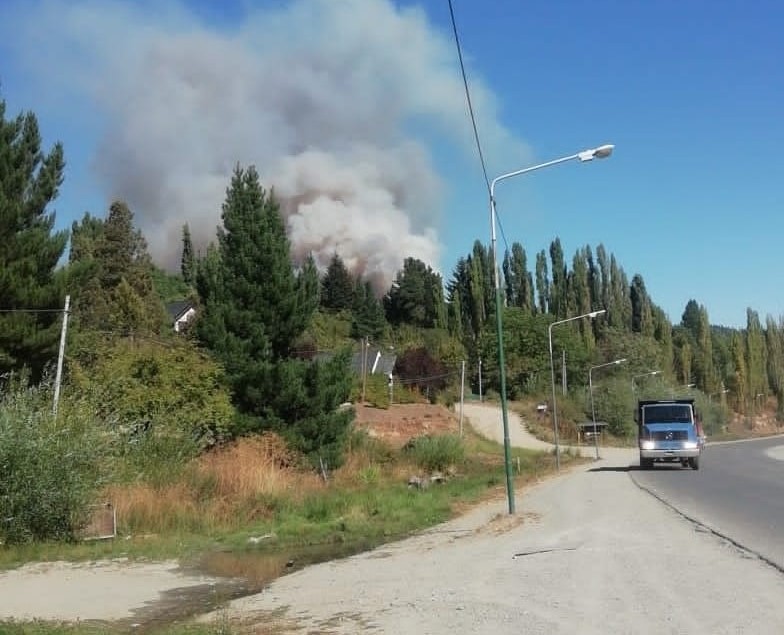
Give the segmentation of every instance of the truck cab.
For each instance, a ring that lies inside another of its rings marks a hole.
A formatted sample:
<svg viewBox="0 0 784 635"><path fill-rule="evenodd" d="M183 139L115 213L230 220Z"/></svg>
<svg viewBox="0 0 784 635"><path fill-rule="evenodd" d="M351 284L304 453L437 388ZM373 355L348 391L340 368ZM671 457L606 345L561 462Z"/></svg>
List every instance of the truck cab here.
<svg viewBox="0 0 784 635"><path fill-rule="evenodd" d="M704 440L699 425L693 399L674 399L672 400L640 400L637 407L636 418L638 429L638 441L640 456L640 466L643 470L652 468L655 462L678 462L695 470L699 469L701 454L704 447Z"/></svg>

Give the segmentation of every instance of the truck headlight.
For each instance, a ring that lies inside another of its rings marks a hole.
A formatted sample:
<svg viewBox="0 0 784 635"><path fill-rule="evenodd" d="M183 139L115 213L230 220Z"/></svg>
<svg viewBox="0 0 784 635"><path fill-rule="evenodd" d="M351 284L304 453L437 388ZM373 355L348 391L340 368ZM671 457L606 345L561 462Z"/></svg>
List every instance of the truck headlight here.
<svg viewBox="0 0 784 635"><path fill-rule="evenodd" d="M688 441L683 444L684 449L697 449L698 445L698 443L693 441Z"/></svg>
<svg viewBox="0 0 784 635"><path fill-rule="evenodd" d="M651 450L655 449L655 445L654 441L650 440L643 440L641 443L641 449L646 450Z"/></svg>

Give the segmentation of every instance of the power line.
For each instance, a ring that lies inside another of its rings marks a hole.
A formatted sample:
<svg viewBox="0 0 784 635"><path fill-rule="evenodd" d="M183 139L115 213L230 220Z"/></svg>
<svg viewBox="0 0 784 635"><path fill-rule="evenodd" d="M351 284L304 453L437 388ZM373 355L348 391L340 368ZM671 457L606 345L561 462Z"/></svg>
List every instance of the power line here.
<svg viewBox="0 0 784 635"><path fill-rule="evenodd" d="M469 90L465 68L453 8L452 0L448 0L451 20L462 77L471 121L476 145L488 193L490 193L490 182L488 177L486 165L481 145Z"/></svg>
<svg viewBox="0 0 784 635"><path fill-rule="evenodd" d="M62 313L66 311L62 308L56 309L29 309L23 308L21 309L0 309L0 313Z"/></svg>
<svg viewBox="0 0 784 635"><path fill-rule="evenodd" d="M488 193L490 193L490 183L479 136L468 85L466 73L454 13L452 0L448 0L451 20L461 71L471 121L476 145ZM496 219L506 250L509 251L509 247L500 217L496 209Z"/></svg>

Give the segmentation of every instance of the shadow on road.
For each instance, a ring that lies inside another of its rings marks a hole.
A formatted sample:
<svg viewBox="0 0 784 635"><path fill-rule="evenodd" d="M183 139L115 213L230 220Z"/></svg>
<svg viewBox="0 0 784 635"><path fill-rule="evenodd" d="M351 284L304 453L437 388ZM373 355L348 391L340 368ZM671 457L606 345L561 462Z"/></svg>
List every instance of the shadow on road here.
<svg viewBox="0 0 784 635"><path fill-rule="evenodd" d="M678 471L690 469L679 465L658 465L655 467L643 470L638 464L631 464L626 466L609 466L592 468L587 471L592 472L620 472L643 471L649 472L654 471Z"/></svg>

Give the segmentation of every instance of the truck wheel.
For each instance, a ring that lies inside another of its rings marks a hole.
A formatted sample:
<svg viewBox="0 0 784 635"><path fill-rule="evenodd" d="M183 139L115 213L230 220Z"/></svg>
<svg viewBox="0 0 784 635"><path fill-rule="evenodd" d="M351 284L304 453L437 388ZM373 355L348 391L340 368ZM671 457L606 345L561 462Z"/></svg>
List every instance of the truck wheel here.
<svg viewBox="0 0 784 635"><path fill-rule="evenodd" d="M693 457L689 459L689 463L690 467L694 470L699 470L699 457Z"/></svg>
<svg viewBox="0 0 784 635"><path fill-rule="evenodd" d="M640 468L644 470L651 469L653 466L653 459L648 459L641 457L640 458Z"/></svg>

